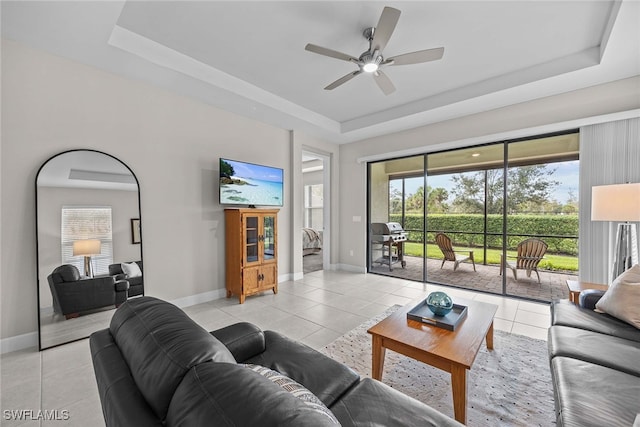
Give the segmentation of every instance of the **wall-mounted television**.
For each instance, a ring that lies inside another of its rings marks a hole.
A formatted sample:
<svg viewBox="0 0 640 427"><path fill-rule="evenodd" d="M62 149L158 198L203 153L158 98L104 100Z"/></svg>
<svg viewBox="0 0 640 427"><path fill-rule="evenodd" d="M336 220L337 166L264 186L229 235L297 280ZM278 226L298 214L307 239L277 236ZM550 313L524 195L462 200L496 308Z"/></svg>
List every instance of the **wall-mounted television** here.
<svg viewBox="0 0 640 427"><path fill-rule="evenodd" d="M219 202L223 205L273 206L283 206L284 169L227 159L220 158Z"/></svg>

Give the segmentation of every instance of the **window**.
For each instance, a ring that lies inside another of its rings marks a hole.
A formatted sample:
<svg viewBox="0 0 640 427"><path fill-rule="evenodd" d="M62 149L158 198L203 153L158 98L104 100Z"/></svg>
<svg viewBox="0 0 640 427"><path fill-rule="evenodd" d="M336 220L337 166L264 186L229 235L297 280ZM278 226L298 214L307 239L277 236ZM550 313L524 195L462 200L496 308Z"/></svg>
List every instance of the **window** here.
<svg viewBox="0 0 640 427"><path fill-rule="evenodd" d="M92 239L101 240L101 253L91 257L94 275L108 274L108 266L113 263L112 220L112 207L96 206L63 206L61 218L61 243L62 263L75 265L82 274L84 270L84 256L73 256L73 242L77 240Z"/></svg>
<svg viewBox="0 0 640 427"><path fill-rule="evenodd" d="M304 188L304 206L305 210L304 215L304 227L308 228L312 228L316 230L323 230L323 184L316 184L314 185L306 185Z"/></svg>

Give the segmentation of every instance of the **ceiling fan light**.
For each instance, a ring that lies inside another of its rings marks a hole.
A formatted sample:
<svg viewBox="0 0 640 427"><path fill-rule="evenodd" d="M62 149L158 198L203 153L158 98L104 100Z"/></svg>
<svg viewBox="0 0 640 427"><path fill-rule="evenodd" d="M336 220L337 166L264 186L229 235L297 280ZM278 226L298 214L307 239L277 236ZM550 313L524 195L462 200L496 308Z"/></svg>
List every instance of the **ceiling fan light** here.
<svg viewBox="0 0 640 427"><path fill-rule="evenodd" d="M379 67L377 63L375 62L367 62L369 63L365 63L362 68L364 72L372 73L378 70Z"/></svg>

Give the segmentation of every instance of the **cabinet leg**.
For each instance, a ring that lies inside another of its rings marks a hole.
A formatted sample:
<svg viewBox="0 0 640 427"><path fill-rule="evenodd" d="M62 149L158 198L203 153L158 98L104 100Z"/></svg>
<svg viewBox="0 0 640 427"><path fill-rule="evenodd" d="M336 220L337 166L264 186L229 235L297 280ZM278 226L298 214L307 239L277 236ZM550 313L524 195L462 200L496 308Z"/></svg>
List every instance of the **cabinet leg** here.
<svg viewBox="0 0 640 427"><path fill-rule="evenodd" d="M277 285L272 288L274 294L277 294L278 292Z"/></svg>
<svg viewBox="0 0 640 427"><path fill-rule="evenodd" d="M229 290L227 290L226 294L226 298L230 298L232 296L232 292Z"/></svg>
<svg viewBox="0 0 640 427"><path fill-rule="evenodd" d="M241 294L239 296L239 303L242 304L245 302L245 295Z"/></svg>

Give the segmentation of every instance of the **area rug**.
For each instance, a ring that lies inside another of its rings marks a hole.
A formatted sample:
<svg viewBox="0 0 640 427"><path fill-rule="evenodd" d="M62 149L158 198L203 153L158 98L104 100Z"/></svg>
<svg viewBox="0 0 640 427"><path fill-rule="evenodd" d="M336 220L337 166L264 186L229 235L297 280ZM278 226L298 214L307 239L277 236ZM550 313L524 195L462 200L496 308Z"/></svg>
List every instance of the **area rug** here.
<svg viewBox="0 0 640 427"><path fill-rule="evenodd" d="M467 426L555 426L553 393L547 351L547 342L496 330L494 334L494 349L481 348L471 369L468 373ZM453 418L453 409L450 374L387 349L382 382L422 402ZM347 365L363 376L371 377L371 336L365 331L400 307L396 306L350 331L322 349L323 353Z"/></svg>

